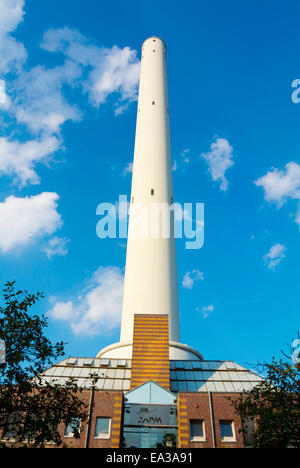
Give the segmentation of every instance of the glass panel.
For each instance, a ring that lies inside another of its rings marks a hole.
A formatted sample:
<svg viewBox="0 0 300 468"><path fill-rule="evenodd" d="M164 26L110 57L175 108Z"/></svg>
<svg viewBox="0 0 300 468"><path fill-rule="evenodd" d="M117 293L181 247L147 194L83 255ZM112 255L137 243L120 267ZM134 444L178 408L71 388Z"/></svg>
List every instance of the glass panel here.
<svg viewBox="0 0 300 468"><path fill-rule="evenodd" d="M188 369L192 369L192 365L190 361L185 361L184 364L184 368L190 370Z"/></svg>
<svg viewBox="0 0 300 468"><path fill-rule="evenodd" d="M156 384L152 382L150 382L150 403L155 404L170 404L174 403L176 399L174 395L170 392L164 389Z"/></svg>
<svg viewBox="0 0 300 468"><path fill-rule="evenodd" d="M208 380L209 379L213 376L214 372L204 371L202 373L204 380Z"/></svg>
<svg viewBox="0 0 300 468"><path fill-rule="evenodd" d="M117 369L115 376L115 378L119 379L123 379L124 378L125 370L123 369Z"/></svg>
<svg viewBox="0 0 300 468"><path fill-rule="evenodd" d="M102 359L101 361L101 365L104 366L109 366L110 361L107 359Z"/></svg>
<svg viewBox="0 0 300 468"><path fill-rule="evenodd" d="M124 425L127 426L143 427L150 426L176 426L177 422L177 411L175 405L151 405L129 404L125 404L124 411Z"/></svg>
<svg viewBox="0 0 300 468"><path fill-rule="evenodd" d="M185 380L185 373L182 371L178 371L176 372L177 380Z"/></svg>
<svg viewBox="0 0 300 468"><path fill-rule="evenodd" d="M235 391L232 383L230 382L224 382L225 390L227 392L233 392Z"/></svg>
<svg viewBox="0 0 300 468"><path fill-rule="evenodd" d="M190 433L191 439L196 438L203 438L204 436L203 420L191 420L190 423Z"/></svg>
<svg viewBox="0 0 300 468"><path fill-rule="evenodd" d="M96 384L96 388L99 389L103 389L104 383L104 379L99 379Z"/></svg>
<svg viewBox="0 0 300 468"><path fill-rule="evenodd" d="M171 381L171 391L176 392L178 391L178 385L177 381Z"/></svg>
<svg viewBox="0 0 300 468"><path fill-rule="evenodd" d="M217 392L224 392L225 390L225 388L223 382L214 382Z"/></svg>
<svg viewBox="0 0 300 468"><path fill-rule="evenodd" d="M201 367L201 363L198 361L193 361L192 364L193 369L200 369Z"/></svg>
<svg viewBox="0 0 300 468"><path fill-rule="evenodd" d="M244 390L243 386L241 382L232 382L233 387L234 385L235 392L243 392Z"/></svg>
<svg viewBox="0 0 300 468"><path fill-rule="evenodd" d="M108 369L107 372L107 377L110 378L115 378L116 370L114 369Z"/></svg>
<svg viewBox="0 0 300 468"><path fill-rule="evenodd" d="M113 386L114 380L110 379L105 379L104 387L102 387L106 390L112 390Z"/></svg>
<svg viewBox="0 0 300 468"><path fill-rule="evenodd" d="M93 364L93 362L94 360L90 358L88 358L84 360L83 365L86 366L92 366Z"/></svg>
<svg viewBox="0 0 300 468"><path fill-rule="evenodd" d="M220 421L220 429L221 439L232 438L233 438L233 422L231 421Z"/></svg>
<svg viewBox="0 0 300 468"><path fill-rule="evenodd" d="M207 388L205 382L201 381L196 381L198 382L195 382L197 390L197 391L206 392L209 390Z"/></svg>
<svg viewBox="0 0 300 468"><path fill-rule="evenodd" d="M176 448L176 442L177 430L170 428L133 428L125 427L123 432L122 443L122 448Z"/></svg>
<svg viewBox="0 0 300 468"><path fill-rule="evenodd" d="M181 391L187 391L187 386L186 381L178 381L178 390Z"/></svg>
<svg viewBox="0 0 300 468"><path fill-rule="evenodd" d="M86 368L82 368L81 371L80 377L83 378L87 378L89 375L90 369Z"/></svg>
<svg viewBox="0 0 300 468"><path fill-rule="evenodd" d="M156 384L152 382L148 382L127 393L126 396L128 403L147 404L173 404L176 397L170 392L164 389Z"/></svg>
<svg viewBox="0 0 300 468"><path fill-rule="evenodd" d="M126 367L126 360L118 360L117 363L117 367Z"/></svg>
<svg viewBox="0 0 300 468"><path fill-rule="evenodd" d="M193 392L197 391L196 385L194 381L188 381L187 384L188 391Z"/></svg>
<svg viewBox="0 0 300 468"><path fill-rule="evenodd" d="M206 385L207 391L214 392L216 391L216 388L213 382L206 382Z"/></svg>
<svg viewBox="0 0 300 468"><path fill-rule="evenodd" d="M184 369L184 365L182 361L176 361L175 364L176 369Z"/></svg>
<svg viewBox="0 0 300 468"><path fill-rule="evenodd" d="M77 359L75 358L69 358L67 362L67 366L68 365L72 366L70 365L75 365L77 361Z"/></svg>
<svg viewBox="0 0 300 468"><path fill-rule="evenodd" d="M130 389L130 380L124 380L123 383L123 390L125 391Z"/></svg>
<svg viewBox="0 0 300 468"><path fill-rule="evenodd" d="M114 382L113 389L116 390L122 390L122 386L123 382L122 380L115 380Z"/></svg>
<svg viewBox="0 0 300 468"><path fill-rule="evenodd" d="M194 377L194 373L191 371L186 371L185 374L185 379L188 380L195 380Z"/></svg>
<svg viewBox="0 0 300 468"><path fill-rule="evenodd" d="M74 418L70 423L67 427L66 425L65 433L64 436L67 437L73 437L75 429L77 429L77 431L79 431L80 425L80 419L78 418Z"/></svg>
<svg viewBox="0 0 300 468"><path fill-rule="evenodd" d="M98 437L105 436L109 435L110 423L110 418L106 418L98 417L96 420L95 437Z"/></svg>
<svg viewBox="0 0 300 468"><path fill-rule="evenodd" d="M71 368L69 367L65 367L63 370L62 375L68 377L70 377L75 369L71 367Z"/></svg>
<svg viewBox="0 0 300 468"><path fill-rule="evenodd" d="M204 376L202 371L194 371L194 376L195 380L205 380Z"/></svg>

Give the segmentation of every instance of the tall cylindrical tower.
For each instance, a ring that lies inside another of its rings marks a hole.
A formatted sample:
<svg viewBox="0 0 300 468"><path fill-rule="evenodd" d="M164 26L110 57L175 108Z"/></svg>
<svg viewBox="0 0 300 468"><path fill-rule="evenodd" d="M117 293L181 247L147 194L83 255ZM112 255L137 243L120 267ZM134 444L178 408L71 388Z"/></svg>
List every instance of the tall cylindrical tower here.
<svg viewBox="0 0 300 468"><path fill-rule="evenodd" d="M136 344L144 337L142 327L148 327L147 334L151 333L151 324L156 327L153 334L162 335L162 331L169 341L170 359L202 359L201 354L186 345L180 343L179 328L178 293L176 250L174 231L173 212L169 210L174 200L173 191L168 94L166 56L166 45L159 37L151 37L145 41L142 47L142 55L133 169L125 277L121 331L120 342L109 346L98 353L98 357L113 358L131 358L134 338L134 326L136 318L135 334L141 334L136 340ZM164 216L158 207L164 207L170 214L170 232L168 236L164 228ZM137 225L141 228L137 236ZM158 218L152 215L160 213ZM160 219L157 227L156 220Z"/></svg>
<svg viewBox="0 0 300 468"><path fill-rule="evenodd" d="M165 314L169 316L169 334L170 340L179 342L179 323L177 277L176 248L172 225L169 238L164 238L161 228L156 239L151 230L154 221L151 217L151 208L159 203L164 203L170 206L173 202L172 166L171 154L166 57L166 47L163 41L155 36L146 40L142 47L142 54L135 145L132 182L131 201L131 210L139 216L141 223L147 223L142 239L131 234L132 224L135 220L134 216L129 218L129 232L127 250L122 321L121 334L121 342L126 342L132 340L134 314ZM146 209L147 219L143 218L135 204Z"/></svg>

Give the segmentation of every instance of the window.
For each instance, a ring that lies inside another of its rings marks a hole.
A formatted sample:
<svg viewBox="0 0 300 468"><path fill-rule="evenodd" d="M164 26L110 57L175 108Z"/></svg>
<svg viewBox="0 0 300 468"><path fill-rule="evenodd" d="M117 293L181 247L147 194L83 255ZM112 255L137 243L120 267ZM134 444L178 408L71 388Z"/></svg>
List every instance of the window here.
<svg viewBox="0 0 300 468"><path fill-rule="evenodd" d="M69 424L69 425L66 426L64 437L74 437L74 435L76 431L80 432L80 419L78 418L73 418Z"/></svg>
<svg viewBox="0 0 300 468"><path fill-rule="evenodd" d="M237 440L235 439L234 422L231 420L221 420L220 423L220 427L221 441L224 442L229 442Z"/></svg>
<svg viewBox="0 0 300 468"><path fill-rule="evenodd" d="M176 448L177 428L146 427L124 427L123 431L123 435L121 445L122 448L160 448L158 449L167 448Z"/></svg>
<svg viewBox="0 0 300 468"><path fill-rule="evenodd" d="M20 428L20 424L22 424L22 418L20 413L15 413L14 414L10 414L7 418L6 423L3 429L2 438L4 440L12 440L16 439L18 430Z"/></svg>
<svg viewBox="0 0 300 468"><path fill-rule="evenodd" d="M66 363L67 366L75 366L77 362L77 359L75 358L69 358L67 362Z"/></svg>
<svg viewBox="0 0 300 468"><path fill-rule="evenodd" d="M107 439L110 437L110 433L111 419L106 417L97 417L96 419L95 436L93 437L98 438Z"/></svg>
<svg viewBox="0 0 300 468"><path fill-rule="evenodd" d="M154 195L154 189L151 189L151 195Z"/></svg>
<svg viewBox="0 0 300 468"><path fill-rule="evenodd" d="M190 437L192 441L204 441L205 439L205 429L204 420L196 419L194 420L190 420Z"/></svg>

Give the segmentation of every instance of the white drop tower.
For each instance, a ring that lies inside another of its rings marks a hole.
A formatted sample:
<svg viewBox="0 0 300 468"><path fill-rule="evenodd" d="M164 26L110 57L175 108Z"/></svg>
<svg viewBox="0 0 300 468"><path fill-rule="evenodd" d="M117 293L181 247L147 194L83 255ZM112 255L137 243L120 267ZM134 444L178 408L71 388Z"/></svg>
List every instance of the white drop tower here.
<svg viewBox="0 0 300 468"><path fill-rule="evenodd" d="M97 357L106 358L130 359L132 354L134 314L152 314L169 315L170 359L184 360L189 359L202 359L201 354L186 345L180 343L176 249L176 242L171 213L170 234L166 239L161 228L158 235L153 235L151 220L151 208L160 204L170 207L174 203L172 171L167 74L165 43L159 37L151 37L145 41L142 47L142 54L134 156L130 208L123 304L120 342L109 346L99 352ZM134 234L133 226L136 221L136 215L140 216L139 207L146 208L148 214L147 219L140 218L146 231L143 236Z"/></svg>

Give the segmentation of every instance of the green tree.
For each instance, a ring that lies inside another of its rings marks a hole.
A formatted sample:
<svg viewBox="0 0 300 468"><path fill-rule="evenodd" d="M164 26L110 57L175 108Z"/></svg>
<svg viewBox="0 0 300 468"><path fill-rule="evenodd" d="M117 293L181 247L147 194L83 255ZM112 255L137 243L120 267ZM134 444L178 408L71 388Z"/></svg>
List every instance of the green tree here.
<svg viewBox="0 0 300 468"><path fill-rule="evenodd" d="M237 412L241 417L244 422L244 430L251 427L253 430L251 444L252 448L300 448L300 379L299 366L292 363L281 360L277 361L273 359L271 363L264 365L264 370L265 378L256 386L252 390L241 395L236 399L230 399Z"/></svg>
<svg viewBox="0 0 300 468"><path fill-rule="evenodd" d="M44 295L40 293L30 294L24 291L15 289L15 282L7 282L3 291L3 306L0 301L0 339L5 345L5 362L0 363L0 435L2 431L2 446L42 448L46 442L51 442L59 446L63 445L58 429L59 424L71 425L74 429L74 437L79 437L78 420L84 421L87 417L86 407L80 398L80 390L74 380L70 379L63 387L56 382L51 383L44 381L41 374L55 362L60 357L64 355L64 342L53 343L43 334L48 325L46 317L32 314L31 309ZM13 443L7 443L5 439L13 439Z"/></svg>

